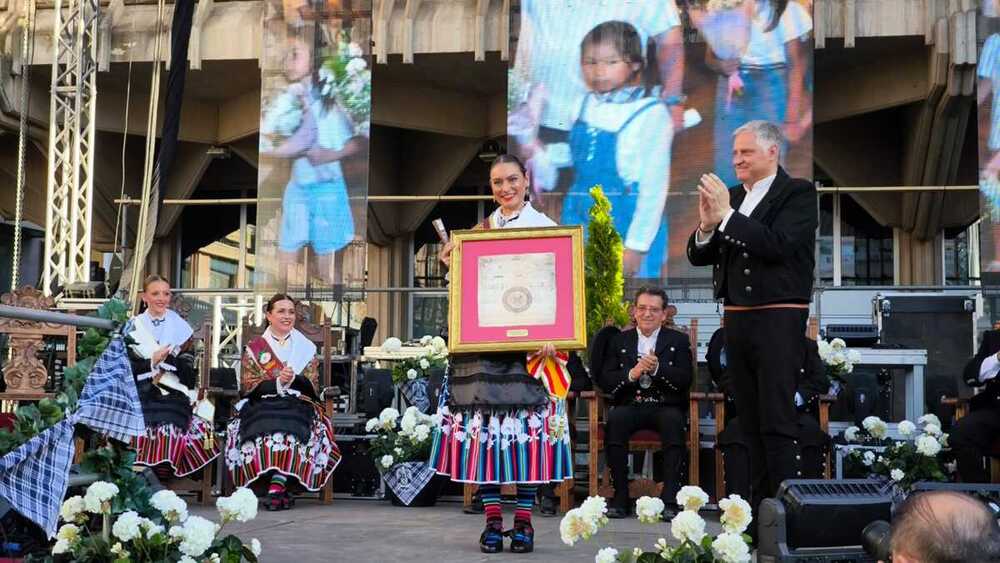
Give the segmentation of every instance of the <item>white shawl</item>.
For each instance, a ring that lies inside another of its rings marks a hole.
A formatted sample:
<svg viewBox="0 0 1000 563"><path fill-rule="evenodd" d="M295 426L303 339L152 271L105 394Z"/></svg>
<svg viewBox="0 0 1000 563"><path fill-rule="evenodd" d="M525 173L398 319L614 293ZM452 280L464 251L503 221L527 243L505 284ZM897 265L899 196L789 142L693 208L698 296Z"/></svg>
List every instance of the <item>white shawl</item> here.
<svg viewBox="0 0 1000 563"><path fill-rule="evenodd" d="M289 335L287 343L283 346L279 344L279 340L271 333L269 326L263 334L271 349L282 362L291 367L295 374L299 375L313 360L316 354L317 346L296 329L292 329Z"/></svg>

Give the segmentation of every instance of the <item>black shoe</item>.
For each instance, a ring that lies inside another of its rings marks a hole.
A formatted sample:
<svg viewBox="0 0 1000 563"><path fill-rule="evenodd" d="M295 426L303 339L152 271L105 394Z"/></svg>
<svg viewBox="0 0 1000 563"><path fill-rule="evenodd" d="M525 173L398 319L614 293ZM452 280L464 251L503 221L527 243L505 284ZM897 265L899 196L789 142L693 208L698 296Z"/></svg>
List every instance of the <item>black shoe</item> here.
<svg viewBox="0 0 1000 563"><path fill-rule="evenodd" d="M265 503L265 507L267 511L278 511L283 509L283 493L269 493L267 499Z"/></svg>
<svg viewBox="0 0 1000 563"><path fill-rule="evenodd" d="M501 522L488 522L480 538L480 548L482 553L498 553L503 551L503 542L504 534Z"/></svg>
<svg viewBox="0 0 1000 563"><path fill-rule="evenodd" d="M555 516L557 513L557 497L541 496L539 499L539 511L542 516Z"/></svg>
<svg viewBox="0 0 1000 563"><path fill-rule="evenodd" d="M606 513L606 516L611 519L620 519L627 518L631 514L630 505L630 499L626 498L614 497L611 502Z"/></svg>
<svg viewBox="0 0 1000 563"><path fill-rule="evenodd" d="M483 514L485 511L482 501L481 495L477 493L473 497L470 505L463 507L463 512L467 514Z"/></svg>
<svg viewBox="0 0 1000 563"><path fill-rule="evenodd" d="M677 509L665 504L665 507L660 516L660 520L663 522L670 522L676 517L678 513Z"/></svg>
<svg viewBox="0 0 1000 563"><path fill-rule="evenodd" d="M534 534L533 529L530 525L523 525L515 524L515 528L505 533L511 537L510 551L513 553L529 553L533 551L533 538Z"/></svg>

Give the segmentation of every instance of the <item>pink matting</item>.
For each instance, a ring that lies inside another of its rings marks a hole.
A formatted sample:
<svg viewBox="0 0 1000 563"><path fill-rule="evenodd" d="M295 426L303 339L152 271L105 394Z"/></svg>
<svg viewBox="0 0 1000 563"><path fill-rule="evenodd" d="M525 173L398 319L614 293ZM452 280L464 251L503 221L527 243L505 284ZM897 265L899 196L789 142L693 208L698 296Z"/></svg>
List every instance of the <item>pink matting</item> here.
<svg viewBox="0 0 1000 563"><path fill-rule="evenodd" d="M560 236L556 237L508 240L464 241L462 249L462 288L478 288L478 257L496 255L551 252L555 253L556 264L557 303L555 324L547 325L497 327L480 327L478 316L478 296L476 291L462 291L462 316L460 342L466 344L509 342L528 340L558 340L574 338L573 269L572 236ZM507 330L522 329L527 331L527 336L508 337Z"/></svg>

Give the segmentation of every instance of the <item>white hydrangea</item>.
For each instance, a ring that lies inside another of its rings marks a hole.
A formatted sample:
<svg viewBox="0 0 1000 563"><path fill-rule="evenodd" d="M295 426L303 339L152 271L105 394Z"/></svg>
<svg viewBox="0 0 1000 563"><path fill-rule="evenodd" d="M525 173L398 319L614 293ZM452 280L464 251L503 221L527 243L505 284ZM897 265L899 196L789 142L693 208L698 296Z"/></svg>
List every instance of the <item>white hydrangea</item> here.
<svg viewBox="0 0 1000 563"><path fill-rule="evenodd" d="M861 362L862 358L860 351L855 349L851 349L847 351L847 355L848 361L852 364L857 364Z"/></svg>
<svg viewBox="0 0 1000 563"><path fill-rule="evenodd" d="M68 522L75 522L79 519L85 518L86 506L83 497L77 495L68 498L64 501L60 509L60 516L63 521Z"/></svg>
<svg viewBox="0 0 1000 563"><path fill-rule="evenodd" d="M869 450L864 452L862 460L866 466L871 466L875 461L876 457L873 452Z"/></svg>
<svg viewBox="0 0 1000 563"><path fill-rule="evenodd" d="M218 525L211 521L199 516L190 516L184 523L180 530L181 542L179 546L180 551L184 554L193 557L199 557L210 547L213 542L218 529Z"/></svg>
<svg viewBox="0 0 1000 563"><path fill-rule="evenodd" d="M65 524L59 528L56 536L57 540L64 541L70 544L74 543L79 537L80 528L74 524Z"/></svg>
<svg viewBox="0 0 1000 563"><path fill-rule="evenodd" d="M690 510L684 510L672 519L671 524L671 532L674 537L682 542L688 540L698 545L705 536L705 521L699 516L697 512Z"/></svg>
<svg viewBox="0 0 1000 563"><path fill-rule="evenodd" d="M708 495L699 487L690 485L682 487L676 496L676 503L685 510L693 511L697 511L707 503L709 499Z"/></svg>
<svg viewBox="0 0 1000 563"><path fill-rule="evenodd" d="M657 541L655 545L656 550L660 554L663 559L670 559L670 554L673 549L667 541L666 539L661 537Z"/></svg>
<svg viewBox="0 0 1000 563"><path fill-rule="evenodd" d="M742 534L753 520L752 515L752 509L749 503L739 495L733 494L719 501L718 505L722 513L720 517L720 523L727 532L738 534Z"/></svg>
<svg viewBox="0 0 1000 563"><path fill-rule="evenodd" d="M447 346L446 342L443 338L439 336L434 336L431 341L431 345L435 350L438 355L447 355Z"/></svg>
<svg viewBox="0 0 1000 563"><path fill-rule="evenodd" d="M901 469L895 468L890 471L890 476L894 481L898 482L902 481L905 477L905 473Z"/></svg>
<svg viewBox="0 0 1000 563"><path fill-rule="evenodd" d="M110 512L110 501L118 494L119 490L117 486L112 483L101 481L96 481L87 488L84 498L85 506L88 512L97 514Z"/></svg>
<svg viewBox="0 0 1000 563"><path fill-rule="evenodd" d="M862 425L874 438L879 439L885 438L888 432L888 425L877 416L869 416L862 421Z"/></svg>
<svg viewBox="0 0 1000 563"><path fill-rule="evenodd" d="M180 563L197 563L196 560L190 557L185 555L177 562Z"/></svg>
<svg viewBox="0 0 1000 563"><path fill-rule="evenodd" d="M926 414L918 418L918 423L926 425L931 424L935 425L940 428L942 426L940 421L938 417L931 413Z"/></svg>
<svg viewBox="0 0 1000 563"><path fill-rule="evenodd" d="M607 504L606 499L599 495L589 497L580 505L580 510L585 517L589 518L598 524L602 524L606 522Z"/></svg>
<svg viewBox="0 0 1000 563"><path fill-rule="evenodd" d="M845 441L846 440L849 442L853 442L857 441L858 437L857 435L860 430L861 429L856 426L851 425L844 432Z"/></svg>
<svg viewBox="0 0 1000 563"><path fill-rule="evenodd" d="M407 379L412 381L416 379L418 375L418 373L415 369L411 368L409 369L408 369L406 373Z"/></svg>
<svg viewBox="0 0 1000 563"><path fill-rule="evenodd" d="M151 498L151 505L160 512L169 523L180 523L187 519L188 513L187 506L184 500L171 490L162 490L153 494Z"/></svg>
<svg viewBox="0 0 1000 563"><path fill-rule="evenodd" d="M250 548L251 552L255 557L259 557L262 552L262 546L260 541L256 538L252 538Z"/></svg>
<svg viewBox="0 0 1000 563"><path fill-rule="evenodd" d="M665 508L665 503L659 498L655 497L643 496L636 501L636 514L640 522L651 524L658 522L662 513Z"/></svg>
<svg viewBox="0 0 1000 563"><path fill-rule="evenodd" d="M418 423L419 412L416 408L411 406L405 412L400 423L401 433L405 435L411 435L414 431Z"/></svg>
<svg viewBox="0 0 1000 563"><path fill-rule="evenodd" d="M827 363L829 359L833 352L832 346L825 340L820 340L817 342L818 348L818 352L821 359L826 363Z"/></svg>
<svg viewBox="0 0 1000 563"><path fill-rule="evenodd" d="M52 554L55 555L64 554L70 552L71 544L65 540L59 539L54 545L52 549Z"/></svg>
<svg viewBox="0 0 1000 563"><path fill-rule="evenodd" d="M911 422L907 420L903 420L898 424L897 428L901 436L907 438L913 434L916 430L916 426Z"/></svg>
<svg viewBox="0 0 1000 563"><path fill-rule="evenodd" d="M925 434L918 437L915 441L915 445L918 452L923 455L930 457L936 456L941 451L941 445L937 439L934 436Z"/></svg>
<svg viewBox="0 0 1000 563"><path fill-rule="evenodd" d="M751 561L751 556L749 548L747 544L739 534L725 532L718 535L712 543L712 550L718 559L726 563L747 563Z"/></svg>
<svg viewBox="0 0 1000 563"><path fill-rule="evenodd" d="M413 438L416 443L421 443L428 439L430 435L430 427L425 424L420 424L414 429Z"/></svg>
<svg viewBox="0 0 1000 563"><path fill-rule="evenodd" d="M381 421L377 418L373 418L368 420L365 427L366 431L370 433L375 431L381 424Z"/></svg>
<svg viewBox="0 0 1000 563"><path fill-rule="evenodd" d="M402 347L402 343L400 339L395 337L388 337L383 343L381 347L383 352L391 353L395 353L400 351Z"/></svg>
<svg viewBox="0 0 1000 563"><path fill-rule="evenodd" d="M121 514L116 520L112 528L112 532L115 537L124 542L129 542L141 535L140 526L141 517L134 511L128 511Z"/></svg>
<svg viewBox="0 0 1000 563"><path fill-rule="evenodd" d="M388 454L382 456L380 462L383 467L387 469L393 466L394 460L393 456Z"/></svg>
<svg viewBox="0 0 1000 563"><path fill-rule="evenodd" d="M846 349L846 343L843 339L839 338L835 338L830 341L831 347L836 351L841 351Z"/></svg>
<svg viewBox="0 0 1000 563"><path fill-rule="evenodd" d="M396 426L396 421L399 416L399 412L395 408L388 407L381 412L379 416L380 423L386 430L393 430Z"/></svg>
<svg viewBox="0 0 1000 563"><path fill-rule="evenodd" d="M217 499L217 507L224 522L234 521L245 522L252 520L257 516L258 504L257 498L251 490L245 487L239 487L230 497L221 497Z"/></svg>
<svg viewBox="0 0 1000 563"><path fill-rule="evenodd" d="M924 433L934 436L939 436L941 433L941 429L939 425L933 424L927 424L924 428Z"/></svg>
<svg viewBox="0 0 1000 563"><path fill-rule="evenodd" d="M430 344L432 340L432 336L430 335L424 335L419 341L421 346L426 346Z"/></svg>
<svg viewBox="0 0 1000 563"><path fill-rule="evenodd" d="M124 548L123 543L117 542L111 547L110 552L115 555L119 558L129 558L129 552Z"/></svg>
<svg viewBox="0 0 1000 563"><path fill-rule="evenodd" d="M595 557L595 563L613 563L617 561L618 555L619 553L617 549L610 547L605 547L598 552Z"/></svg>
<svg viewBox="0 0 1000 563"><path fill-rule="evenodd" d="M425 358L421 358L419 361L419 365L421 369L426 370L430 367L430 365L429 361Z"/></svg>
<svg viewBox="0 0 1000 563"><path fill-rule="evenodd" d="M149 519L143 518L139 525L146 531L146 538L151 539L157 535L164 532L164 527L155 523Z"/></svg>
<svg viewBox="0 0 1000 563"><path fill-rule="evenodd" d="M579 508L575 508L566 513L560 523L560 535L563 542L567 545L572 546L581 539L586 540L596 533L598 529L597 522L586 514Z"/></svg>

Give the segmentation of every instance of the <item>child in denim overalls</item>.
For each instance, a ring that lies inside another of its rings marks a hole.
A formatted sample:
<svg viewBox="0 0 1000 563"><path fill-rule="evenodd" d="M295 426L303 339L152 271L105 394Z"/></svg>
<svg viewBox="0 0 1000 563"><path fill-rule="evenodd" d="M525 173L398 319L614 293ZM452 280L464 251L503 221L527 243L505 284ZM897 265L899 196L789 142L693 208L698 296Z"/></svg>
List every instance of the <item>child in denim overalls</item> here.
<svg viewBox="0 0 1000 563"><path fill-rule="evenodd" d="M613 21L599 24L587 34L581 44L581 67L589 92L583 100L578 117L569 134L575 178L562 207L561 225L579 224L587 226L593 201L589 194L590 187L601 185L612 206L612 217L617 231L622 235L625 249L625 275L646 278L660 278L666 250L667 226L664 210L669 182L671 145L673 130L668 109L661 99L646 96L645 88L638 85L645 63L642 54L643 47L636 29L628 23Z"/></svg>

